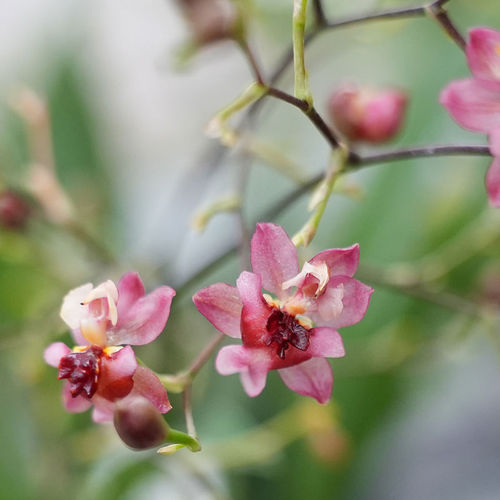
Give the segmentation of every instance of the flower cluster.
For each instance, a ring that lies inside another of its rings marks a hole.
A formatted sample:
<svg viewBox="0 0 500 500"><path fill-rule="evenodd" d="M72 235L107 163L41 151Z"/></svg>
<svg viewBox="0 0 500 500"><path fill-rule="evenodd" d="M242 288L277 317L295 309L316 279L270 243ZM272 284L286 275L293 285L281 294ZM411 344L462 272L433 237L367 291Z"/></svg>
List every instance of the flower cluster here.
<svg viewBox="0 0 500 500"><path fill-rule="evenodd" d="M286 385L297 393L315 398L319 403L326 403L330 397L334 378L327 357L343 357L345 353L342 338L336 329L356 323L362 319L369 304L372 289L352 277L357 269L359 257L359 245L343 249L329 249L318 254L299 268L297 250L282 227L268 223L258 225L251 242L251 256L253 272L241 272L236 287L220 282L197 292L193 298L196 308L218 329L231 337L242 338L242 345L229 345L221 349L216 360L216 369L223 375L239 372L245 391L251 396L256 396L264 389L268 371L277 370ZM66 409L71 412L82 412L93 406L93 420L99 423L113 421L118 434L127 445L135 449L145 449L169 440L175 444L162 449L165 454L184 446L198 452L200 448L196 438L170 428L160 415L171 408L165 388L157 375L145 366L139 366L131 346L146 344L156 339L166 325L175 291L163 285L146 296L142 281L136 273L127 273L116 285L109 280L95 287L89 283L70 291L63 300L61 316L71 330L76 346L71 349L62 342L52 343L44 352L45 361L58 369L58 378L64 380L63 399Z"/></svg>
<svg viewBox="0 0 500 500"><path fill-rule="evenodd" d="M117 286L109 280L95 287L89 283L70 291L63 300L60 316L70 328L76 345L71 349L62 342L53 343L45 350L44 357L48 364L58 368L58 379L67 379L63 389L63 399L66 409L71 412L82 412L93 406L93 420L100 423L112 420L117 401L141 396L147 399L163 414L171 408L165 389L157 376L149 369L138 365L135 355L130 345L142 345L154 341L164 328L170 312L170 308L175 292L172 288L163 285L146 296L142 281L136 272L123 275Z"/></svg>
<svg viewBox="0 0 500 500"><path fill-rule="evenodd" d="M296 393L313 397L322 404L329 400L333 383L333 375L326 357L341 357L345 355L342 339L336 329L360 322L367 309L373 289L352 278L357 268L359 256L359 245L343 249L329 249L318 254L299 268L297 250L285 231L279 226L267 223L258 225L251 242L251 260L253 272L241 272L236 287L223 283L217 283L197 292L193 298L196 307L217 329L231 337L242 339L242 345L223 346L217 357L215 366L221 375L239 373L244 388L249 396L258 396L265 386L268 371L277 369L285 384ZM263 293L262 289L273 294Z"/></svg>
<svg viewBox="0 0 500 500"><path fill-rule="evenodd" d="M466 51L468 65L472 73L472 78L451 82L441 93L440 102L448 111L456 122L464 128L474 131L489 134L490 151L495 157L486 175L486 186L491 206L500 207L500 32L487 28L475 28L470 31Z"/></svg>

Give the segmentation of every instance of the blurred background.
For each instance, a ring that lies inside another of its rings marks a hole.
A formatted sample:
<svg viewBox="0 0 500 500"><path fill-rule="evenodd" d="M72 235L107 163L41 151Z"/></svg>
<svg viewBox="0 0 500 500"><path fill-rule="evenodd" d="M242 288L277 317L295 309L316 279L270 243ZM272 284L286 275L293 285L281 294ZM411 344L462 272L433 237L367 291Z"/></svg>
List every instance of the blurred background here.
<svg viewBox="0 0 500 500"><path fill-rule="evenodd" d="M63 294L80 283L118 279L125 270L137 269L150 289L165 283L179 290L166 329L154 345L138 349L138 356L160 373L173 373L186 367L215 331L195 310L190 297L197 289L218 281L235 282L243 256L235 253L201 274L197 272L241 239L242 219L250 235L266 211L297 187L297 171L301 179L310 179L328 166L329 146L299 111L281 102L267 100L256 117L253 136L280 154L270 162L222 149L203 133L211 117L252 82L252 75L237 43L225 40L193 51L193 33L174 0L22 0L0 2L0 201L16 214L0 227L0 499L301 499L500 499L500 353L498 311L500 300L500 215L488 207L483 181L489 158L451 157L414 160L371 167L346 177L330 202L313 244L301 253L304 259L323 249L361 243L361 266L358 278L376 287L368 313L360 324L342 330L348 356L333 361L335 384L331 403L323 407L286 389L275 372L271 373L264 393L254 400L245 396L237 376L219 377L210 361L194 384L194 415L204 451L194 455L183 449L171 457L127 450L110 427L93 425L89 413L70 415L63 410L55 370L43 364L42 351L53 340L71 341L58 314ZM393 147L442 143L485 144L484 137L461 130L438 104L438 93L450 80L469 76L464 56L431 19L418 18L361 24L323 33L307 49L307 62L316 108L324 115L331 90L345 81L405 88L411 97L405 123ZM243 2L250 42L265 75L269 75L291 40L291 0L248 0ZM500 30L500 9L497 0L451 0L447 9L461 32L483 24ZM393 0L324 0L330 18L419 4ZM244 192L243 212L216 215L201 234L193 229L192 218L216 201ZM274 220L293 235L306 221L309 196L299 196ZM181 399L171 394L173 409L166 418L175 428L185 428ZM293 75L287 70L277 85L291 92ZM427 279L417 291L408 285L414 276Z"/></svg>

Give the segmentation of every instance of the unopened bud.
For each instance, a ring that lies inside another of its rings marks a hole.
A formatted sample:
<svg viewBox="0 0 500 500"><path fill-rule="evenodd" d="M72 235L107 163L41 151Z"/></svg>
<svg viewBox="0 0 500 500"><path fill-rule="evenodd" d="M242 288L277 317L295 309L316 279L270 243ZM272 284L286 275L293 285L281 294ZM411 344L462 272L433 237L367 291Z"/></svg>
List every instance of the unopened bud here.
<svg viewBox="0 0 500 500"><path fill-rule="evenodd" d="M333 93L328 104L330 116L337 129L351 141L363 141L373 143L378 143L387 141L394 137L401 127L407 103L407 95L403 91L395 89L380 89L358 88L353 85L345 85Z"/></svg>
<svg viewBox="0 0 500 500"><path fill-rule="evenodd" d="M6 190L0 193L0 225L6 228L18 230L24 228L31 213L31 208L26 198L15 192L10 190Z"/></svg>
<svg viewBox="0 0 500 500"><path fill-rule="evenodd" d="M119 436L124 443L131 448L138 450L143 450L158 446L166 441L169 429L167 424L160 413L150 401L142 397L138 396L133 398L129 397L118 402L114 414L114 426Z"/></svg>
<svg viewBox="0 0 500 500"><path fill-rule="evenodd" d="M191 26L194 38L199 45L204 45L224 39L234 38L237 27L237 20L238 16L234 5L227 0L179 0L180 6L187 20Z"/></svg>

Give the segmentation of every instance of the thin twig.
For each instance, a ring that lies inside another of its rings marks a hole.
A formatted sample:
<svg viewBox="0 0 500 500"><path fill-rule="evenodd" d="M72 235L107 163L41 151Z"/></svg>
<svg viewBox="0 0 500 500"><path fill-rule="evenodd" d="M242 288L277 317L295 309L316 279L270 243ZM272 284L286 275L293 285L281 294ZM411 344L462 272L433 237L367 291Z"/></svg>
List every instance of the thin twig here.
<svg viewBox="0 0 500 500"><path fill-rule="evenodd" d="M426 12L437 22L456 44L464 51L466 47L466 42L465 40L453 23L445 9L442 8L443 2L435 2L426 8Z"/></svg>
<svg viewBox="0 0 500 500"><path fill-rule="evenodd" d="M188 384L184 389L183 394L184 405L184 409L186 424L186 428L189 435L196 439L198 439L197 433L192 412L191 396L192 392L192 385Z"/></svg>
<svg viewBox="0 0 500 500"><path fill-rule="evenodd" d="M205 347L198 356L193 362L190 366L187 372L187 376L192 380L208 360L215 350L224 339L224 334L219 332L213 338Z"/></svg>
<svg viewBox="0 0 500 500"><path fill-rule="evenodd" d="M425 6L396 9L392 9L379 12L362 14L357 16L349 17L342 19L327 21L323 28L329 30L367 22L382 20L392 20L404 18L419 17L425 16Z"/></svg>
<svg viewBox="0 0 500 500"><path fill-rule="evenodd" d="M427 146L397 149L396 150L366 155L360 155L354 152L350 153L348 170L355 170L367 166L375 165L386 162L436 156L492 156L488 146L476 145L436 145L434 146Z"/></svg>
<svg viewBox="0 0 500 500"><path fill-rule="evenodd" d="M260 84L264 84L264 78L256 57L254 52L246 39L240 41L239 44L242 50L246 57L250 67L256 80Z"/></svg>
<svg viewBox="0 0 500 500"><path fill-rule="evenodd" d="M411 285L400 284L395 280L390 279L383 270L377 269L370 266L361 265L357 273L357 277L369 283L384 287L390 288L394 290L439 306L448 309L475 317L482 316L483 311L480 305L474 302L441 289L437 290L417 284Z"/></svg>
<svg viewBox="0 0 500 500"><path fill-rule="evenodd" d="M308 103L302 99L298 99L290 94L272 87L268 91L268 95L288 103L300 109L309 119L317 129L328 142L333 149L338 148L341 143L339 139L334 134L331 129L326 123L314 107L310 107Z"/></svg>

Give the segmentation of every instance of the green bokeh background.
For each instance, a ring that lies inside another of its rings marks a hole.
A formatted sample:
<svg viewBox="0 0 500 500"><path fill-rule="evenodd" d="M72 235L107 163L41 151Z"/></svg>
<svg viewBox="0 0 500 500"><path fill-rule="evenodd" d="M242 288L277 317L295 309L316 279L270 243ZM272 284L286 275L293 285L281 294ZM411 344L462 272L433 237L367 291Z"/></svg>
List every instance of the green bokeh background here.
<svg viewBox="0 0 500 500"><path fill-rule="evenodd" d="M183 280L176 271L179 255L169 255L166 262L143 255L128 255L127 243L131 238L127 215L133 211L120 191L120 169L100 149L101 141L96 139L96 106L69 48L47 57L47 78L31 83L47 93L58 176L78 209L81 225L110 251L121 257L119 266L105 264L79 240L42 220L37 211L25 232L0 231L0 499L133 499L137 498L332 499L450 498L439 489L420 495L418 485L406 496L391 490L394 478L386 469L388 489L371 489L380 464L398 443L402 423L433 411L422 395L437 392L446 405L448 379L473 366L493 365L487 385L498 386L497 358L498 324L494 312L488 324L395 290L378 287L364 321L342 331L348 356L333 362L335 385L331 404L323 408L287 390L273 372L263 394L252 400L243 393L238 377L219 377L209 361L194 385L194 414L204 451L192 456L185 449L168 458L149 452L133 453L121 444L110 427L93 425L89 414L69 415L60 405L60 381L42 359L43 349L53 340L71 341L57 313L65 291L83 282L115 279L132 266L140 272L150 289L162 282L180 288ZM356 185L362 194L355 200L337 194L332 198L311 248L302 252L304 259L323 249L360 243L362 263L382 268L400 262L414 262L444 245L465 227L489 216L483 180L489 159L464 157L415 160L381 165L349 176L345 183ZM484 143L486 138L460 130L438 104L439 91L452 79L469 76L464 56L431 19L418 18L365 24L323 33L306 51L310 80L317 107L322 113L331 88L345 80L377 85L389 84L409 90L410 102L405 127L393 146L435 143ZM172 373L185 367L213 334L213 328L199 316L189 299L194 291L216 281L234 282L239 272L238 258L233 256L178 294L165 332L153 345L138 349L138 355L157 371ZM278 147L312 176L326 167L328 147L302 114L282 103L266 102L254 131L259 138ZM252 34L267 68L289 42L291 0L253 2ZM499 238L444 276L435 286L469 298L481 297L484 276L491 276L499 267L500 231L490 225ZM0 142L0 165L3 185L20 187L30 158L23 123L3 102ZM264 210L294 188L293 182L255 159L246 186L245 215L250 226ZM206 176L214 175L190 151L191 144L204 145L204 136L186 137L186 152L194 166L171 181L166 168L157 183L178 183L172 189L196 211L198 199L206 195ZM500 29L500 8L495 0L451 0L448 10L462 33L472 26L486 25ZM192 255L192 272L215 251L179 222L179 227L164 227L162 237L179 237L179 249L199 248ZM401 1L358 2L325 0L329 16L338 16L407 5ZM306 221L308 196L297 199L276 221L292 234ZM207 227L208 237L223 247L232 241L235 218L225 215ZM459 488L462 469L450 467L441 479L455 499L481 498ZM173 410L166 417L174 427L184 428L181 398L172 395ZM484 377L470 370L471 384L488 399L499 395L486 389ZM233 171L239 168L238 155L230 155L217 170ZM452 428L469 403L465 399L446 423ZM164 205L165 219L174 225L176 206ZM288 72L279 85L290 91L291 76ZM425 445L417 451L423 463L427 458ZM500 492L500 487L482 498L499 498ZM469 468L469 481L475 485L475 467ZM500 403L490 405L491 415L500 409ZM189 63L211 65L210 58ZM220 102L229 101L234 95L220 95ZM476 427L473 420L469 429L473 441ZM164 153L165 166L170 163L168 147ZM186 108L190 106L189 95L182 95ZM500 464L500 448L492 463ZM238 50L229 44L226 51Z"/></svg>

